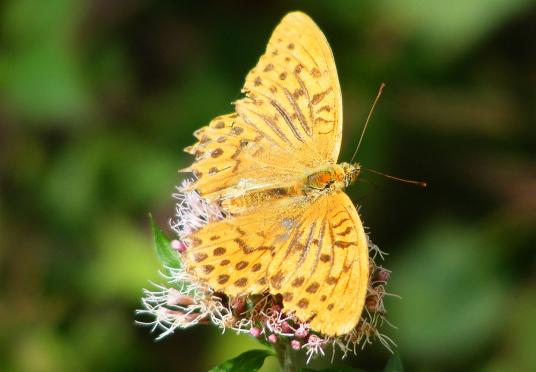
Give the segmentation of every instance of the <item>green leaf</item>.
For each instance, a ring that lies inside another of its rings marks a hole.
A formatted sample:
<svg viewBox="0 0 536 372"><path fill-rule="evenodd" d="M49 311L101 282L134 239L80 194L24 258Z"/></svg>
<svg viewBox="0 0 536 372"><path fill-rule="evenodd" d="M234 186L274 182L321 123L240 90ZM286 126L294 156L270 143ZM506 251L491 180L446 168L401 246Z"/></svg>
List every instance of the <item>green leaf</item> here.
<svg viewBox="0 0 536 372"><path fill-rule="evenodd" d="M398 352L394 352L390 357L384 370L384 372L402 372L404 371L402 363L400 356Z"/></svg>
<svg viewBox="0 0 536 372"><path fill-rule="evenodd" d="M249 371L254 372L259 370L262 366L266 357L270 356L274 356L273 351L265 349L256 349L247 351L232 359L226 361L218 366L213 368L208 372L242 372Z"/></svg>
<svg viewBox="0 0 536 372"><path fill-rule="evenodd" d="M172 268L181 268L181 261L179 255L176 251L172 249L171 245L171 241L157 225L153 219L152 215L149 215L152 230L153 234L154 244L157 256L163 265Z"/></svg>

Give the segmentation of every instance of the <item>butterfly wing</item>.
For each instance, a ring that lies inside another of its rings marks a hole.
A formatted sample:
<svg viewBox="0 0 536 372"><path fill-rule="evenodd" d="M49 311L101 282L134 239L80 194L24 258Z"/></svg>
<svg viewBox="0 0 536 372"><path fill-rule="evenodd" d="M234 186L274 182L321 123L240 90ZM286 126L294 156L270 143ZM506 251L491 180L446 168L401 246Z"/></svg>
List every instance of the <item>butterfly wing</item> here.
<svg viewBox="0 0 536 372"><path fill-rule="evenodd" d="M298 319L311 322L312 329L328 335L338 335L350 332L356 325L360 318L367 292L369 267L367 239L361 221L353 204L348 196L342 190L320 197L307 208L288 242L279 249L270 264L268 274L271 293L282 293L285 311L295 312Z"/></svg>
<svg viewBox="0 0 536 372"><path fill-rule="evenodd" d="M182 171L191 172L198 178L189 188L196 190L206 199L212 202L221 200L225 195L240 195L252 188L258 188L268 185L288 184L306 169L298 161L299 154L294 153L292 149L278 146L271 136L255 126L249 125L237 114L230 114L214 118L209 125L198 130L193 134L199 141L192 146L187 147L185 151L196 156L194 163Z"/></svg>
<svg viewBox="0 0 536 372"><path fill-rule="evenodd" d="M306 208L305 197L295 197L290 199L276 201L270 208L254 210L252 213L230 217L217 222L210 223L188 236L187 240L189 247L182 256L183 261L187 266L188 271L193 273L217 291L221 291L232 296L243 294L260 293L268 290L267 272L270 262L278 250L288 242L293 226L284 221L296 221Z"/></svg>
<svg viewBox="0 0 536 372"><path fill-rule="evenodd" d="M284 17L271 36L266 52L247 76L243 90L247 96L235 103L236 114L225 115L214 119L209 125L195 132L198 142L185 150L196 156L196 161L186 171L194 172L199 180L191 186L210 201L241 195L251 189L290 184L312 167L335 163L339 153L342 131L342 98L333 56L325 36L311 19L301 12L293 12Z"/></svg>
<svg viewBox="0 0 536 372"><path fill-rule="evenodd" d="M360 317L367 291L369 265L366 235L356 210L348 196L342 190L319 197L312 203L300 197L278 201L271 210L258 210L253 214L229 218L205 226L190 236L191 246L182 257L190 270L217 290L233 296L242 294L259 293L268 290L273 294L281 294L285 311L294 312L300 321L310 321L313 329L328 335L346 334L356 325Z"/></svg>
<svg viewBox="0 0 536 372"><path fill-rule="evenodd" d="M304 155L303 161L307 166L312 167L336 161L339 153L342 133L342 98L335 63L331 49L323 33L308 16L300 12L294 12L286 15L274 31L269 41L265 54L261 56L255 68L248 73L243 91L248 96L236 102L236 110L245 121L270 134L282 146L293 148L297 152Z"/></svg>

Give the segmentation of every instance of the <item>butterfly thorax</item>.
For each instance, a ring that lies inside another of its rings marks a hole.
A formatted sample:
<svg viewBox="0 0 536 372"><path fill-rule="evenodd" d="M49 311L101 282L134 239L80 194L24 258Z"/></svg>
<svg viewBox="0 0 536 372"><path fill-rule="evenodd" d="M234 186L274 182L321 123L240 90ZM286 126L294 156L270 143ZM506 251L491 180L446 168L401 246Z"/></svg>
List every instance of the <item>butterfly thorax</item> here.
<svg viewBox="0 0 536 372"><path fill-rule="evenodd" d="M326 165L314 171L307 176L304 186L304 190L307 194L308 191L326 191L342 189L354 183L358 176L360 169L360 165L358 164L341 163L341 164Z"/></svg>

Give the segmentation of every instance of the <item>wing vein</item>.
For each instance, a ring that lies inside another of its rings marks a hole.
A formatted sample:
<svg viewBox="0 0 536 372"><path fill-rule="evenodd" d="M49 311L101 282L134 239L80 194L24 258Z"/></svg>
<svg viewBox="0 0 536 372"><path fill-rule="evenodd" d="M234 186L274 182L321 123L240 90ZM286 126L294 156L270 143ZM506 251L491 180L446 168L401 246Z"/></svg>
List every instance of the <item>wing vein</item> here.
<svg viewBox="0 0 536 372"><path fill-rule="evenodd" d="M311 121L311 126L312 126L311 130L314 134L314 119L315 117L313 113L313 108L309 92L304 82L296 71L295 70L294 75L304 93L308 104L310 121Z"/></svg>
<svg viewBox="0 0 536 372"><path fill-rule="evenodd" d="M315 272L318 265L319 257L320 259L320 254L322 247L324 236L325 229L326 225L326 217L324 216L320 226L318 241L317 246L317 250L315 258L315 263L314 261L313 268L308 278L308 279L312 277L312 276Z"/></svg>
<svg viewBox="0 0 536 372"><path fill-rule="evenodd" d="M270 101L271 104L278 112L283 118L287 125L291 130L296 138L301 142L304 143L304 140L300 134L297 128L292 121L292 120L289 115L286 111L277 101L273 100Z"/></svg>
<svg viewBox="0 0 536 372"><path fill-rule="evenodd" d="M294 97L288 90L289 89L284 88L284 91L289 102L293 107L296 113L298 120L300 123L304 131L311 137L312 133L311 129L306 122L306 120L299 106Z"/></svg>
<svg viewBox="0 0 536 372"><path fill-rule="evenodd" d="M314 232L315 231L317 222L315 220L312 225L309 232L308 236L299 260L297 266L297 268L301 267L306 258L312 244L312 240Z"/></svg>
<svg viewBox="0 0 536 372"><path fill-rule="evenodd" d="M249 111L261 118L272 130L275 133L291 147L295 149L295 148L292 143L285 134L272 119L262 114L257 112L250 109Z"/></svg>

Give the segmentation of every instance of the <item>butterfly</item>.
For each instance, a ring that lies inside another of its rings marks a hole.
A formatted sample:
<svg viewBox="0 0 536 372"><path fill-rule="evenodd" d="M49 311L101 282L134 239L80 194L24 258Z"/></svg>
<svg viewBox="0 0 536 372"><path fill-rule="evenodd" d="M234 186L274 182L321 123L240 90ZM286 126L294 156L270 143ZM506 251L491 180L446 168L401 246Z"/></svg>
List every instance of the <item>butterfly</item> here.
<svg viewBox="0 0 536 372"><path fill-rule="evenodd" d="M187 270L217 291L233 296L267 293L281 296L285 312L294 314L299 321L310 322L311 329L332 336L349 333L359 322L367 293L369 278L369 258L366 234L355 206L343 190L357 179L361 169L359 164L337 163L342 138L342 97L333 55L325 36L312 19L302 12L291 12L284 17L271 36L265 53L247 76L243 91L245 97L235 102L235 112L214 118L208 125L194 132L198 142L184 150L196 156L193 164L184 170L194 174L197 180L189 187L207 201L220 207L227 218L211 222L188 235L186 241L189 247L183 255Z"/></svg>

